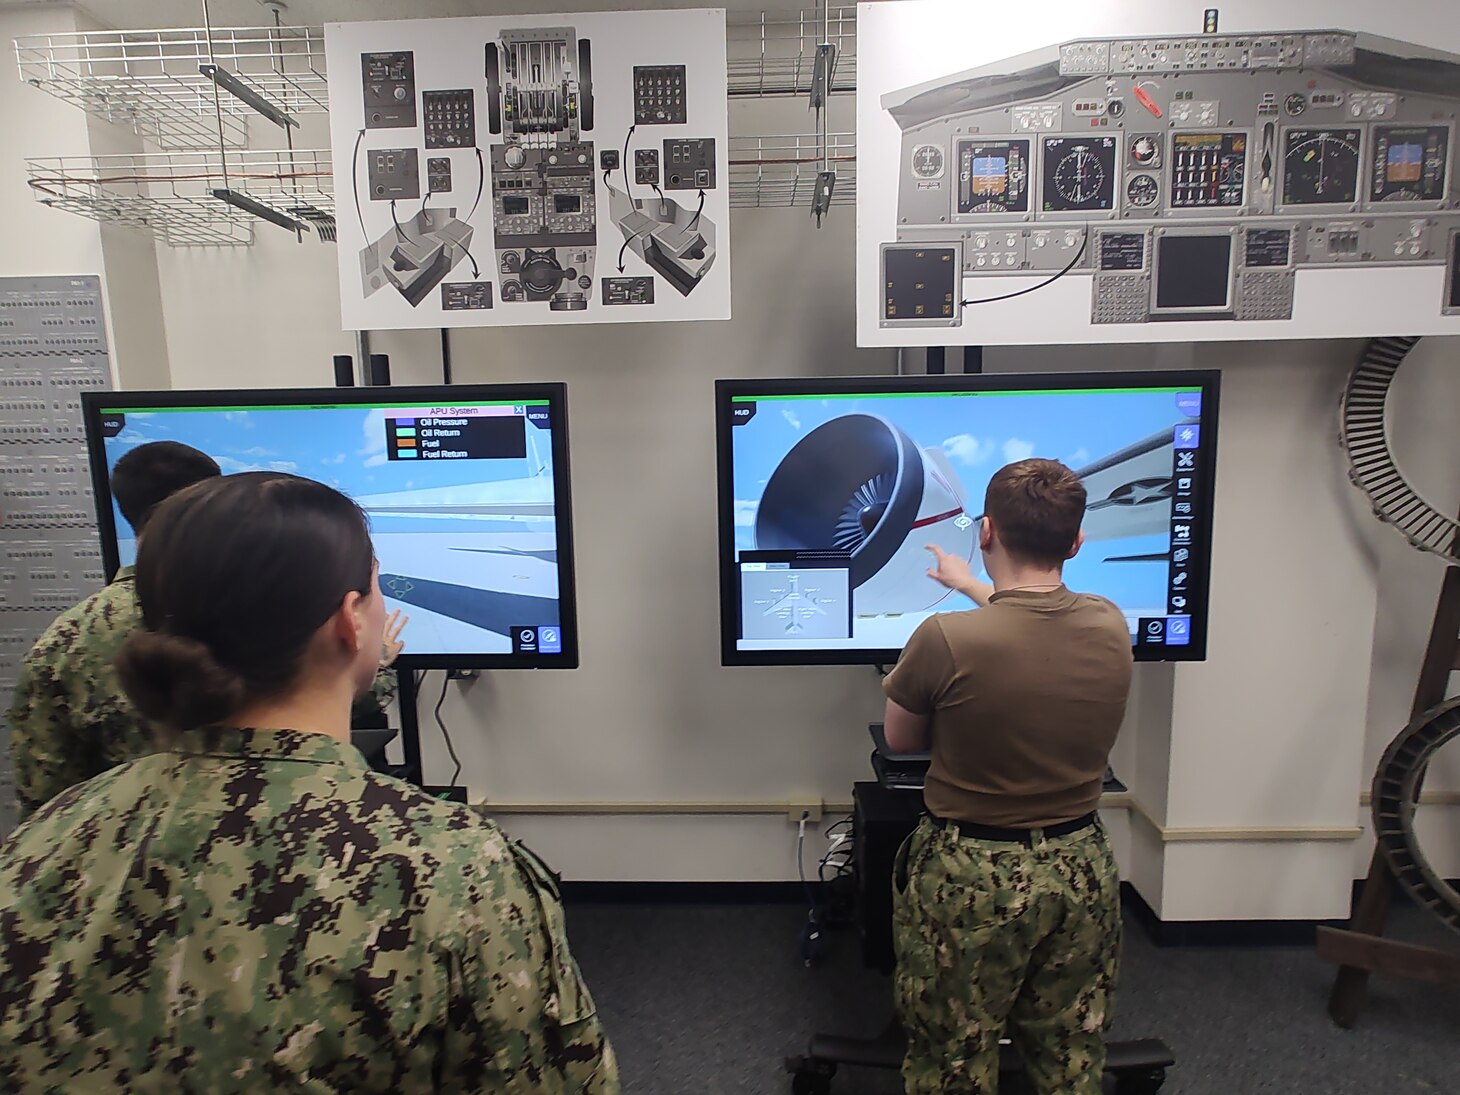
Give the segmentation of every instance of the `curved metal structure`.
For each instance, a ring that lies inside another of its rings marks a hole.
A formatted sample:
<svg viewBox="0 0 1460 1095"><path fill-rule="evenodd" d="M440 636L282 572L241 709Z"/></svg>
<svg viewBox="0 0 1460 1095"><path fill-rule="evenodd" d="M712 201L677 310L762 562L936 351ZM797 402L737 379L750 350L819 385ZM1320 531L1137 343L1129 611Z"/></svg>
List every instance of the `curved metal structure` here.
<svg viewBox="0 0 1460 1095"><path fill-rule="evenodd" d="M1438 555L1454 565L1460 565L1460 522L1429 504L1409 485L1396 465L1385 424L1387 396L1398 368L1420 339L1413 337L1375 339L1370 342L1362 359L1351 375L1342 402L1341 437L1350 459L1350 479L1367 495L1379 520L1398 529L1416 549Z"/></svg>
<svg viewBox="0 0 1460 1095"><path fill-rule="evenodd" d="M1349 478L1368 496L1376 516L1402 533L1414 548L1440 556L1453 566L1460 566L1460 522L1430 505L1406 482L1394 459L1386 426L1386 408L1389 391L1400 366L1419 340L1416 336L1373 339L1350 377L1342 403L1341 436L1350 461ZM1392 741L1376 769L1372 790L1372 817L1379 849L1399 885L1450 928L1460 933L1460 893L1450 886L1424 857L1414 830L1414 815L1429 760L1438 749L1460 733L1460 698L1451 699L1418 715Z"/></svg>
<svg viewBox="0 0 1460 1095"><path fill-rule="evenodd" d="M1419 792L1430 758L1445 744L1460 734L1460 698L1454 698L1418 716L1392 742L1377 767L1373 784L1372 810L1378 845L1397 881L1413 898L1454 931L1460 932L1460 894L1439 875L1419 850L1414 830L1414 818Z"/></svg>

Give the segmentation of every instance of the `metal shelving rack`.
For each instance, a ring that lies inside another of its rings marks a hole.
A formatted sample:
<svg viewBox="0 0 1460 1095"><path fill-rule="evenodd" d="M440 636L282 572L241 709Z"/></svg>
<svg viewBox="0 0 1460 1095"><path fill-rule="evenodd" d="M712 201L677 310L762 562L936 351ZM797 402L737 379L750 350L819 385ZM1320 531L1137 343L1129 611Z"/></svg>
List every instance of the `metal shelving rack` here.
<svg viewBox="0 0 1460 1095"><path fill-rule="evenodd" d="M729 94L733 97L751 97L805 95L811 91L818 48L824 40L836 47L838 59L832 93L852 93L855 89L856 61L855 53L856 5L833 5L828 9L804 9L791 13L762 13L741 19L730 18L727 24L727 70Z"/></svg>
<svg viewBox="0 0 1460 1095"><path fill-rule="evenodd" d="M257 111L232 95L220 96L215 106L214 85L201 68L215 62L260 98L287 115L328 113L323 31L320 27L271 26L267 27L88 32L26 36L14 40L21 79L103 120L128 126L163 150L201 150L218 148L220 117L226 146L240 149L248 145L248 119Z"/></svg>
<svg viewBox="0 0 1460 1095"><path fill-rule="evenodd" d="M334 239L334 204L329 149L249 149L249 121L261 122L258 109L233 93L220 93L203 68L214 63L257 100L285 117L328 113L323 28L275 25L266 27L91 32L29 36L14 40L21 78L96 117L130 127L158 150L139 155L27 159L28 180L37 201L106 223L146 231L171 246L241 246L251 244L260 218L219 198L214 191L229 191L327 240ZM855 87L855 6L831 5L785 13L763 13L732 19L727 27L729 95L736 99L810 95L817 83L818 58L830 44L837 60L824 94L849 94ZM826 132L824 109L812 134L730 136L730 197L733 208L811 206L819 171L836 171L832 205L848 205L855 193L855 135Z"/></svg>
<svg viewBox="0 0 1460 1095"><path fill-rule="evenodd" d="M217 198L213 191L231 188L276 213L312 229L324 240L334 239L334 210L330 150L232 151L224 158L217 151L27 159L28 184L40 202L102 222L147 231L169 246L210 245L238 246L252 243L258 218Z"/></svg>
<svg viewBox="0 0 1460 1095"><path fill-rule="evenodd" d="M731 136L729 151L731 208L806 206L810 203L818 172L826 161L837 171L837 184L831 200L833 206L849 205L854 201L856 164L855 135L850 133L830 133L825 135Z"/></svg>

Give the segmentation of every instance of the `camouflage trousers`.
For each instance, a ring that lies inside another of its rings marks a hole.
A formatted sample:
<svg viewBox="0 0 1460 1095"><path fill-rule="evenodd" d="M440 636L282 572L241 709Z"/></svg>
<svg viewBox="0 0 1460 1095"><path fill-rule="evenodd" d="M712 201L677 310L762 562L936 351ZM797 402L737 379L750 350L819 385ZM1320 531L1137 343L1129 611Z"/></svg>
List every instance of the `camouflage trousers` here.
<svg viewBox="0 0 1460 1095"><path fill-rule="evenodd" d="M898 1012L909 1042L903 1072L906 1095L992 1095L998 1088L999 1039L1007 1031L1024 1062L1031 1090L1042 1095L1099 1095L1121 934L1118 870L1099 824L1067 836L1035 839L1033 846L969 838L925 818L899 851L893 897L893 928L897 962L895 989Z"/></svg>

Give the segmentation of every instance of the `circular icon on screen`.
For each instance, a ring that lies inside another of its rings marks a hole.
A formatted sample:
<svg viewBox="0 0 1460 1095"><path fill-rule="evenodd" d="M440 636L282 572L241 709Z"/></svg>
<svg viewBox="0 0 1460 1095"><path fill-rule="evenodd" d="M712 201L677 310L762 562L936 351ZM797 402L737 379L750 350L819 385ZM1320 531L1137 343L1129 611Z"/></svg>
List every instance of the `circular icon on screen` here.
<svg viewBox="0 0 1460 1095"><path fill-rule="evenodd" d="M973 520L965 514L960 514L954 521L955 526L961 529L966 529L973 524Z"/></svg>
<svg viewBox="0 0 1460 1095"><path fill-rule="evenodd" d="M1161 634L1163 624L1159 621L1150 621L1147 625L1147 632L1152 635Z"/></svg>
<svg viewBox="0 0 1460 1095"><path fill-rule="evenodd" d="M536 641L536 637L534 629L529 628L521 630L520 639L523 644L531 644Z"/></svg>
<svg viewBox="0 0 1460 1095"><path fill-rule="evenodd" d="M556 631L552 629L543 629L540 633L540 637L543 642L549 644L556 641L557 635Z"/></svg>

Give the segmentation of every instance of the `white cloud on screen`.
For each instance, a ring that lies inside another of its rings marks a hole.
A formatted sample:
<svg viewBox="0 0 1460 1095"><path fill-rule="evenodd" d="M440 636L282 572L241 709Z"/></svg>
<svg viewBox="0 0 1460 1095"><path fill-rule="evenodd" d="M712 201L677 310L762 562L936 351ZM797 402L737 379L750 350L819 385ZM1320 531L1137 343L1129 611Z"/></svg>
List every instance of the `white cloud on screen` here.
<svg viewBox="0 0 1460 1095"><path fill-rule="evenodd" d="M944 440L942 447L950 459L968 466L973 466L987 461L995 452L995 443L990 440L981 440L970 434L961 434Z"/></svg>
<svg viewBox="0 0 1460 1095"><path fill-rule="evenodd" d="M1011 438L1004 443L1002 450L1006 463L1012 463L1024 460L1034 456L1036 446L1031 442L1015 438Z"/></svg>
<svg viewBox="0 0 1460 1095"><path fill-rule="evenodd" d="M758 509L758 502L741 500L736 500L734 504L734 524L738 527L753 527Z"/></svg>
<svg viewBox="0 0 1460 1095"><path fill-rule="evenodd" d="M1081 447L1067 457L1063 462L1072 468L1077 469L1081 466L1090 462L1091 456L1087 448Z"/></svg>
<svg viewBox="0 0 1460 1095"><path fill-rule="evenodd" d="M802 427L801 422L791 409L782 409L782 415L786 422L795 430L799 431Z"/></svg>
<svg viewBox="0 0 1460 1095"><path fill-rule="evenodd" d="M321 463L327 465L339 465L344 463L348 457L348 454L342 452L333 457L325 457L321 459Z"/></svg>
<svg viewBox="0 0 1460 1095"><path fill-rule="evenodd" d="M364 446L356 454L364 458L364 466L368 468L387 465L385 417L384 410L378 408L372 410L367 414L363 424Z"/></svg>

